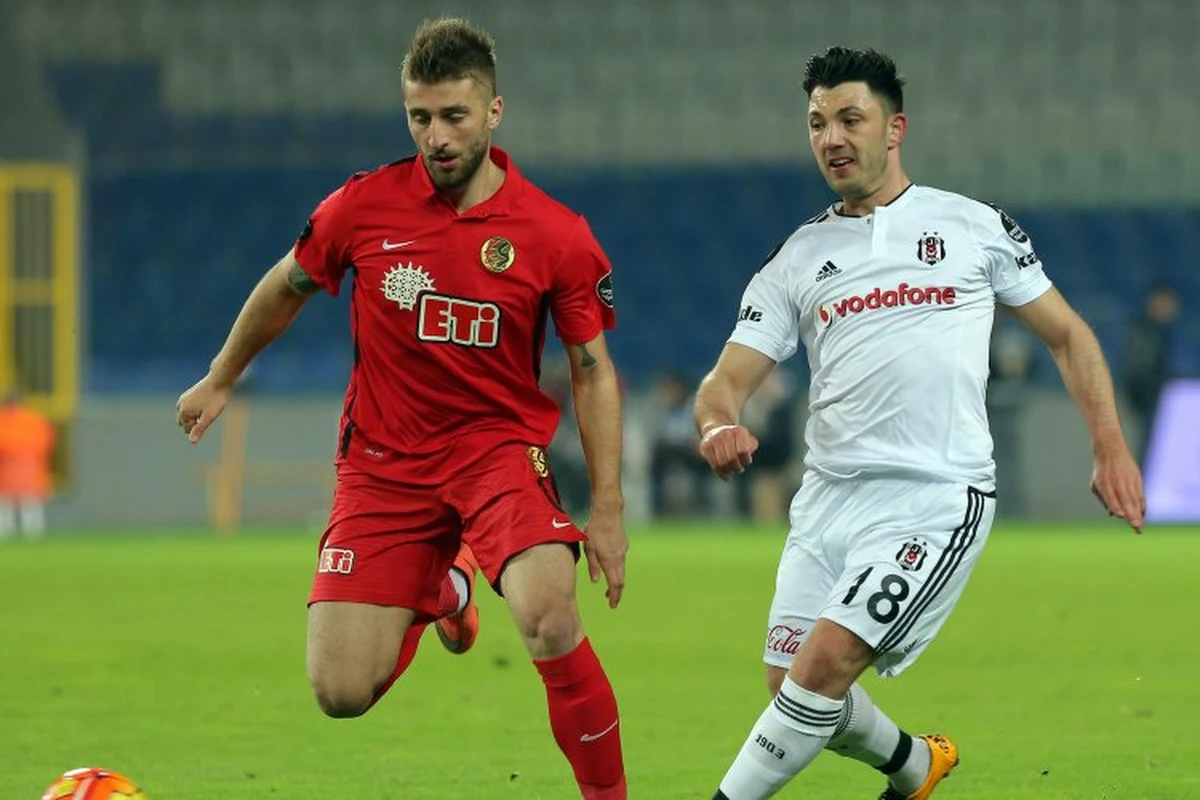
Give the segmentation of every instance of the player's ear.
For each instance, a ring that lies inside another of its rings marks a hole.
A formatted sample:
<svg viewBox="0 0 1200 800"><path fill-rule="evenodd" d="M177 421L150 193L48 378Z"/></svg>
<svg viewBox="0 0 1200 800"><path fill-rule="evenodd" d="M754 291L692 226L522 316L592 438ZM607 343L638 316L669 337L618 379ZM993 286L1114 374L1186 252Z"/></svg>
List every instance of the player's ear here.
<svg viewBox="0 0 1200 800"><path fill-rule="evenodd" d="M894 149L899 146L906 136L907 130L907 114L900 112L895 114L891 115L888 125L888 149Z"/></svg>
<svg viewBox="0 0 1200 800"><path fill-rule="evenodd" d="M495 129L500 123L503 113L503 98L498 95L492 98L489 104L487 116L487 126L490 131Z"/></svg>

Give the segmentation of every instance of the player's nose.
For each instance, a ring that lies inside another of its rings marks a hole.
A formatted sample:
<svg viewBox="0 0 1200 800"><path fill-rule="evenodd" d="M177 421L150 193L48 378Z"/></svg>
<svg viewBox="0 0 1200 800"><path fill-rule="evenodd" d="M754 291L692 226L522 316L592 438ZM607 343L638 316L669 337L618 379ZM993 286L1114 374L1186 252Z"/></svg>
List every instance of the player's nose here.
<svg viewBox="0 0 1200 800"><path fill-rule="evenodd" d="M827 154L833 154L829 151L835 151L845 145L846 141L842 127L836 124L830 124L825 128L824 135L824 146Z"/></svg>
<svg viewBox="0 0 1200 800"><path fill-rule="evenodd" d="M433 120L428 128L427 135L427 142L430 148L437 150L444 148L449 142L447 127L437 120Z"/></svg>

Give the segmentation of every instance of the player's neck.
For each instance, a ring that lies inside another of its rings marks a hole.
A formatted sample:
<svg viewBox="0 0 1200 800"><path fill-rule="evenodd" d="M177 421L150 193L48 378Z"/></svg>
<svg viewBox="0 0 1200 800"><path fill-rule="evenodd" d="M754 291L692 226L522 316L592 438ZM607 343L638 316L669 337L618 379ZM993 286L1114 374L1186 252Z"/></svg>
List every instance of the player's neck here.
<svg viewBox="0 0 1200 800"><path fill-rule="evenodd" d="M445 195L460 214L486 201L498 192L507 177L505 171L492 161L489 156L483 163L467 184L463 187L461 192L449 193Z"/></svg>
<svg viewBox="0 0 1200 800"><path fill-rule="evenodd" d="M839 213L845 216L866 216L874 213L877 208L888 205L901 195L911 185L911 181L902 170L897 169L886 177L884 183L872 193L864 197L847 198L843 196Z"/></svg>

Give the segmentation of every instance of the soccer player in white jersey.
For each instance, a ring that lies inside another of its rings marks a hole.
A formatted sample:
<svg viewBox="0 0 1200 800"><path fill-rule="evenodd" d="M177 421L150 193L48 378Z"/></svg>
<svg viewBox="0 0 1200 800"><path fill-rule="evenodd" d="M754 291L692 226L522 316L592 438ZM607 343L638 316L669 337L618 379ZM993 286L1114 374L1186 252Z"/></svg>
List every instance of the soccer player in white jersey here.
<svg viewBox="0 0 1200 800"><path fill-rule="evenodd" d="M1109 370L1094 334L1046 278L1028 237L1009 216L992 206L949 192L911 183L900 163L900 147L907 131L901 80L891 59L876 52L835 47L807 61L805 82L810 143L820 169L840 200L802 226L772 252L746 289L733 335L699 389L694 408L701 453L718 476L728 478L749 466L758 441L738 420L744 405L766 376L803 342L812 372L804 482L790 507L791 528L779 564L765 647L769 688L774 696L723 779L713 800L755 800L773 795L826 749L867 763L889 779L880 800L925 800L958 762L958 747L945 735L909 736L875 705L856 680L870 666L883 676L897 675L926 649L954 607L987 539L994 515L994 465L985 409L989 338L996 302L1005 304L1048 345L1089 430L1095 455L1092 489L1107 509L1140 533L1145 509L1141 476L1120 428Z"/></svg>

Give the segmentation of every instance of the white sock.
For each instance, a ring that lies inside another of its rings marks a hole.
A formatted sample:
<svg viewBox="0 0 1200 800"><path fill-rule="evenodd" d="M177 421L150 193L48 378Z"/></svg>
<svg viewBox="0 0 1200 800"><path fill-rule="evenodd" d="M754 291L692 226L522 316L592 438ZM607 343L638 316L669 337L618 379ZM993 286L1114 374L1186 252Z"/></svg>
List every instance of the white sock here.
<svg viewBox="0 0 1200 800"><path fill-rule="evenodd" d="M36 539L41 537L45 529L45 518L44 507L41 503L33 502L21 502L18 507L19 525L25 537L29 539Z"/></svg>
<svg viewBox="0 0 1200 800"><path fill-rule="evenodd" d="M465 575L458 569L452 567L449 572L451 582L458 594L459 601L456 613L461 613L470 601L470 588L469 583Z"/></svg>
<svg viewBox="0 0 1200 800"><path fill-rule="evenodd" d="M0 500L0 539L7 538L12 535L16 527L16 519L15 508L13 504L6 500Z"/></svg>
<svg viewBox="0 0 1200 800"><path fill-rule="evenodd" d="M758 800L772 796L818 756L835 729L842 714L843 701L831 699L807 690L786 677L779 693L758 720L734 762L721 782L718 797L723 796L731 800Z"/></svg>
<svg viewBox="0 0 1200 800"><path fill-rule="evenodd" d="M842 718L827 746L831 751L867 764L884 773L897 791L907 795L919 789L927 777L931 762L931 756L928 745L923 739L915 739L904 732L880 709L872 701L869 694L856 682L846 697Z"/></svg>

